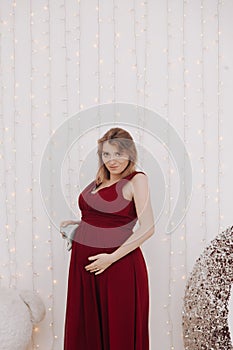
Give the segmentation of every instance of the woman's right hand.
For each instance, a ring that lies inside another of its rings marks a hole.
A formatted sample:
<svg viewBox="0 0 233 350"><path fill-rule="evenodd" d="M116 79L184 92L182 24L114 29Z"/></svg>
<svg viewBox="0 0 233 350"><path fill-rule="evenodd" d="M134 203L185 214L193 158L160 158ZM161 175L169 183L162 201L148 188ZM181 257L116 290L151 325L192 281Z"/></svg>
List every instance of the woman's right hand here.
<svg viewBox="0 0 233 350"><path fill-rule="evenodd" d="M80 224L81 221L80 220L76 221L72 220L65 220L67 221L62 221L60 224L60 228L63 227L65 227L69 225ZM60 231L62 235L63 238L65 238L65 237L62 233L61 231Z"/></svg>
<svg viewBox="0 0 233 350"><path fill-rule="evenodd" d="M79 224L80 222L80 220L76 221L72 220L65 220L67 221L63 221L60 223L60 227L65 227L71 224L71 225L74 224Z"/></svg>

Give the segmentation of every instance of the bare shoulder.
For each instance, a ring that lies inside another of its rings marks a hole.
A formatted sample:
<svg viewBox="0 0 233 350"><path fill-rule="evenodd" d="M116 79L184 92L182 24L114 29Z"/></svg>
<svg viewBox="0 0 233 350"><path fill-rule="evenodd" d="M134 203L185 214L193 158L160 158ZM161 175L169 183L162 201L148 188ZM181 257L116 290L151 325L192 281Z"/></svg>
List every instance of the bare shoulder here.
<svg viewBox="0 0 233 350"><path fill-rule="evenodd" d="M140 186L145 187L145 189L147 188L148 184L148 178L147 174L143 173L136 173L138 174L134 175L132 179L131 180L131 181L133 185L133 187L137 186L136 187Z"/></svg>
<svg viewBox="0 0 233 350"><path fill-rule="evenodd" d="M133 176L131 180L132 180L132 181L136 179L141 179L139 178L143 179L148 178L148 177L146 173L139 172L137 173Z"/></svg>
<svg viewBox="0 0 233 350"><path fill-rule="evenodd" d="M149 192L149 185L148 176L144 173L138 173L133 176L134 177L130 180L131 184L131 189L132 197L136 198L134 197L140 198L145 197L142 195Z"/></svg>
<svg viewBox="0 0 233 350"><path fill-rule="evenodd" d="M146 177L144 173L136 173L128 182L127 180L127 184L123 186L123 195L125 198L126 199L131 200L134 198L135 192L136 191L138 192L137 188L141 189L144 192L146 192L148 187L147 183L147 179L145 179L147 176Z"/></svg>

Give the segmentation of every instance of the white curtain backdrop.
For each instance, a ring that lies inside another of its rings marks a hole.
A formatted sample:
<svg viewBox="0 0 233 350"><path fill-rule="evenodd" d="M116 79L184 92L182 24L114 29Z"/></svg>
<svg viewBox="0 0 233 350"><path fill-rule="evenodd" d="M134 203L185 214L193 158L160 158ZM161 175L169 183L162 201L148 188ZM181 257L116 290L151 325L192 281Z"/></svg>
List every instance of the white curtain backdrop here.
<svg viewBox="0 0 233 350"><path fill-rule="evenodd" d="M1 0L0 5L1 39L0 46L0 194L0 281L2 286L34 290L40 295L46 305L46 318L34 328L30 349L62 350L68 271L70 253L66 249L66 245L53 221L58 222L71 218L55 211L56 193L53 188L53 177L58 175L51 166L50 191L47 198L53 217L48 214L42 200L40 188L40 167L45 147L57 129L71 117L79 113L80 121L82 126L82 112L99 105L120 102L141 106L157 113L169 123L179 135L187 149L192 165L192 198L186 214L178 227L170 235L165 232L167 222L175 206L179 190L177 169L165 146L149 134L150 127L142 116L126 126L119 115L108 116L113 125L102 127L101 115L93 121L94 128L86 131L69 150L59 171L63 173L61 185L67 202L75 215L80 216L77 200L80 191L95 177L96 165L90 173L85 170L90 151L96 156L97 139L109 128L116 124L128 130L143 149L149 149L155 160L154 165L147 161L147 152L140 152L140 167L149 174L157 166L161 168L165 186L161 189L156 177L150 176L151 199L156 218L156 232L142 247L148 268L150 281L150 329L151 349L184 349L182 338L182 307L185 284L196 260L202 251L215 236L233 222L231 197L233 193L232 133L233 49L232 45L233 29L233 2L229 0L156 0L139 1L135 0L19 0L15 1ZM159 194L163 189L166 193L166 200L161 204ZM233 334L232 301L229 325Z"/></svg>

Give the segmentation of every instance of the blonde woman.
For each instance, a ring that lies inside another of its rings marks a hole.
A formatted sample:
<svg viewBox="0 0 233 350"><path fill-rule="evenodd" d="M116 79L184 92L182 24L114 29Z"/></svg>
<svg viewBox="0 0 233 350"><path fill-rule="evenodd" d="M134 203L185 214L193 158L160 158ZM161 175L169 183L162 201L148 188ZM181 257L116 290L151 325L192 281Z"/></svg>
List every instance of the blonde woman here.
<svg viewBox="0 0 233 350"><path fill-rule="evenodd" d="M149 328L148 324L149 304L148 272L140 245L154 233L154 219L152 210L147 176L144 172L135 170L135 165L137 161L137 151L133 140L129 132L121 128L110 128L98 142L99 168L95 178L79 195L78 202L82 214L82 218L76 232L72 247L69 272L66 313L64 335L64 350L149 350ZM139 228L133 232L133 228L138 220ZM67 225L71 221L62 221L61 226Z"/></svg>

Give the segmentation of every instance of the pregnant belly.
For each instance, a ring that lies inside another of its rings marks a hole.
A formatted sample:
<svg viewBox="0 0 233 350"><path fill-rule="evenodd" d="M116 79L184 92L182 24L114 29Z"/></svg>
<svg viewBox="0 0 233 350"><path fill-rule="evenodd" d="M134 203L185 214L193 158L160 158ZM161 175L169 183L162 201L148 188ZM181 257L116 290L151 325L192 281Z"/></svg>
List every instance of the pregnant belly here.
<svg viewBox="0 0 233 350"><path fill-rule="evenodd" d="M119 248L118 247L112 248L99 248L86 246L77 242L73 242L72 249L72 253L75 257L75 261L77 265L82 268L91 263L95 260L89 261L88 257L97 255L98 254L106 253L110 254ZM120 268L126 268L127 265L131 270L133 267L137 268L142 269L146 272L146 266L145 262L144 257L139 246L121 258L114 262L111 266L115 265L113 270Z"/></svg>
<svg viewBox="0 0 233 350"><path fill-rule="evenodd" d="M116 248L122 245L133 233L132 229L128 229L120 227L110 227L106 228L93 226L88 224L80 225L77 229L74 237L74 241L80 244L90 248L103 248L108 249L108 248L112 251L114 251L109 248Z"/></svg>

